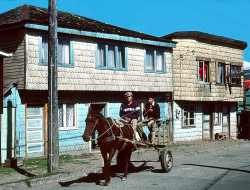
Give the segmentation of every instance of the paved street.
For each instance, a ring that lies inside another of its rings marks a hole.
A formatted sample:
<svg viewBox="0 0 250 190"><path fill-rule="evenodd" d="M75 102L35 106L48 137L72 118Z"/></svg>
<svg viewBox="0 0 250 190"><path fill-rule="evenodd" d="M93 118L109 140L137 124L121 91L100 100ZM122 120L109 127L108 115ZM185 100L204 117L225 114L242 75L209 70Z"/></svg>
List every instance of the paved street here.
<svg viewBox="0 0 250 190"><path fill-rule="evenodd" d="M121 174L117 172L112 179L109 187L102 186L103 180L101 173L90 173L88 176L72 180L62 181L60 184L57 182L53 184L30 188L32 190L44 189L48 190L61 189L63 185L65 189L89 189L93 190L106 189L162 189L174 190L179 189L188 189L192 190L197 189L240 189L249 189L250 183L250 150L249 152L250 145L246 144L245 146L241 146L236 149L228 150L213 151L209 153L180 156L174 158L174 165L172 171L169 173L161 173L161 167L159 162L150 162L145 166L139 167L139 162L133 162L135 168L132 169L132 172L129 176L127 181L121 181L120 178Z"/></svg>

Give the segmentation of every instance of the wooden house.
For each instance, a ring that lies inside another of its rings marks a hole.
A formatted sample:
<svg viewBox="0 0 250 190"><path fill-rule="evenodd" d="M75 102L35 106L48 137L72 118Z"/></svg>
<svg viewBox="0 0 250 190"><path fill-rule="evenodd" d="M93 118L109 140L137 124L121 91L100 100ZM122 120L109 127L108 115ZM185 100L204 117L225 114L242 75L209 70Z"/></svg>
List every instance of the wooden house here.
<svg viewBox="0 0 250 190"><path fill-rule="evenodd" d="M185 32L177 32L164 36L163 39L172 40L177 43L173 51L173 63L174 85L173 100L174 126L173 133L175 141L180 141L204 139L214 139L216 135L224 135L228 138L235 138L237 135L237 123L236 118L237 106L237 102L243 100L244 87L242 73L243 55L243 51L247 46L246 42L200 32L192 31Z"/></svg>
<svg viewBox="0 0 250 190"><path fill-rule="evenodd" d="M85 127L85 120L88 108L94 104L98 104L103 107L102 114L107 117L119 118L119 110L125 92L131 90L134 94L134 99L142 105L146 100L147 93L154 93L156 101L161 105L161 119L165 120L169 118L168 108L170 104L173 89L172 62L172 50L175 46L174 42L134 31L107 24L70 13L58 11L58 73L59 121L59 148L60 154L79 154L90 151L91 143L84 143L81 137ZM7 12L0 14L0 48L4 51L13 53L12 57L3 60L3 80L14 80L16 85L11 89L9 95L4 98L4 104L10 102L13 108L14 116L13 124L15 128L15 157L32 157L45 156L47 152L47 129L48 71L48 18L47 9L27 5L23 5Z"/></svg>

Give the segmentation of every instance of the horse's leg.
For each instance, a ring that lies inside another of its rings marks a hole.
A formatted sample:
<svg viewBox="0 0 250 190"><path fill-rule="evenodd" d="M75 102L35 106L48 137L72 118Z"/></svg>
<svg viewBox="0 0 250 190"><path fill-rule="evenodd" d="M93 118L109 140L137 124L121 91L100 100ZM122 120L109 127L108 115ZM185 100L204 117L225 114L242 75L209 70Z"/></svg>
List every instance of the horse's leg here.
<svg viewBox="0 0 250 190"><path fill-rule="evenodd" d="M102 154L104 161L104 173L105 181L104 185L107 186L110 184L111 174L110 167L112 159L115 153L115 150L113 149L112 148L111 152L110 152L108 157L107 158L107 153L105 153L105 157L102 152Z"/></svg>
<svg viewBox="0 0 250 190"><path fill-rule="evenodd" d="M130 163L130 160L132 151L132 147L129 146L131 145L128 145L126 146L124 152L125 150L124 167L124 174L121 180L124 181L127 179L128 171L128 167Z"/></svg>

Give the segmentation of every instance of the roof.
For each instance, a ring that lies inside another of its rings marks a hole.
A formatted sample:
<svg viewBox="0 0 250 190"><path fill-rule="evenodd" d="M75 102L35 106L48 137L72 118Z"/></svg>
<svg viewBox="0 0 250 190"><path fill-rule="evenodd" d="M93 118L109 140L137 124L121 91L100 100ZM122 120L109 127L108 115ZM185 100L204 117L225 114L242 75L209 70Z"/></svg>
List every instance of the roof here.
<svg viewBox="0 0 250 190"><path fill-rule="evenodd" d="M5 95L16 83L17 85L18 80L16 79L6 79L5 81L4 79L3 88L3 95Z"/></svg>
<svg viewBox="0 0 250 190"><path fill-rule="evenodd" d="M246 80L244 81L245 85L245 89L250 89L250 80Z"/></svg>
<svg viewBox="0 0 250 190"><path fill-rule="evenodd" d="M93 32L97 32L111 34L118 34L124 36L134 37L144 39L165 42L170 42L168 40L142 33L131 30L126 29L112 25L101 22L85 17L70 13L66 12L58 11L57 16L58 27L68 28ZM48 9L33 6L25 4L16 8L1 14L0 15L0 29L9 26L16 25L18 24L23 25L28 23L35 24L48 25L49 21L48 13Z"/></svg>
<svg viewBox="0 0 250 190"><path fill-rule="evenodd" d="M244 80L250 80L250 70L244 70Z"/></svg>
<svg viewBox="0 0 250 190"><path fill-rule="evenodd" d="M160 37L163 39L168 40L172 40L173 38L180 37L197 38L209 40L214 41L221 42L232 45L236 45L240 47L241 49L245 49L247 47L247 43L243 41L233 39L221 36L219 36L211 34L198 31L179 31L181 32L176 32Z"/></svg>
<svg viewBox="0 0 250 190"><path fill-rule="evenodd" d="M2 51L0 51L0 57L9 57L13 55Z"/></svg>

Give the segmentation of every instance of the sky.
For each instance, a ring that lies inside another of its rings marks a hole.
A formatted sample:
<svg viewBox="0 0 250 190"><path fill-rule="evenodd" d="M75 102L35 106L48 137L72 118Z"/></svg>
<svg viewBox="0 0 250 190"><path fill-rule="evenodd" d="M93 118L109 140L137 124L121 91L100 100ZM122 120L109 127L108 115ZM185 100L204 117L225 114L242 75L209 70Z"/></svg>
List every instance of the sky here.
<svg viewBox="0 0 250 190"><path fill-rule="evenodd" d="M178 31L199 31L216 35L230 38L247 42L250 47L250 44L250 0L57 0L57 7L58 11L68 12L100 21L106 23L152 35L159 37ZM22 5L27 4L45 8L48 8L48 0L0 0L0 13L2 13ZM250 48L248 46L244 51L243 59L247 62L250 62Z"/></svg>

